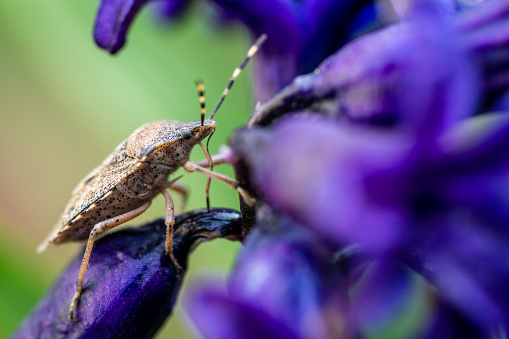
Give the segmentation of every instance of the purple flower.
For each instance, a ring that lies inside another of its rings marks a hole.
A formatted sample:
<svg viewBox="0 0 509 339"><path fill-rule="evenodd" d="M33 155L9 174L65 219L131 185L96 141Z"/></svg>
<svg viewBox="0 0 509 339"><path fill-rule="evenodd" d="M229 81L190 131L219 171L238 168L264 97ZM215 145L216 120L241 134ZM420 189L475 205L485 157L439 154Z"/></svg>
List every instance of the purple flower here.
<svg viewBox="0 0 509 339"><path fill-rule="evenodd" d="M191 317L202 334L206 338L257 338L262 337L279 338L354 338L354 325L348 321L346 283L331 262L332 252L328 249L314 236L289 220L278 216L267 207L258 209L257 226L247 238L228 283L227 292L215 285L201 281L192 289L187 307Z"/></svg>
<svg viewBox="0 0 509 339"><path fill-rule="evenodd" d="M440 289L446 299L454 303L485 331L500 322L508 326L509 300L506 295L509 264L507 224L509 220L509 202L504 184L509 176L509 119L505 114L473 119L460 128L452 128L441 134L431 131L425 132L429 125L424 125L418 138L346 126L336 126L328 120L285 121L274 129L257 148L256 160L250 163L254 181L264 197L277 209L318 233L327 243L342 246L353 243L361 243L376 257L389 257L404 260L411 251L420 261L416 269L422 272L428 271L428 276ZM489 118L491 123L485 123L483 131L481 121Z"/></svg>
<svg viewBox="0 0 509 339"><path fill-rule="evenodd" d="M270 37L257 58L258 70L255 74L256 89L258 100L264 100L289 83L297 75L310 72L322 61L348 40L354 21L369 22L375 14L365 15L372 12L372 0L321 0L305 1L267 0L254 1L236 0L215 0L211 2L219 9L223 18L239 20L257 37L264 33ZM125 43L127 31L136 15L150 0L101 0L94 31L94 37L98 45L113 54L119 51ZM167 2L172 15L190 1L174 0Z"/></svg>
<svg viewBox="0 0 509 339"><path fill-rule="evenodd" d="M150 0L101 0L94 29L94 39L97 45L102 48L113 54L117 53L124 45L126 41L126 37L129 29L138 12L148 3L153 2ZM189 5L190 1L180 0L167 0L163 2L156 2L158 11L166 18L172 19L178 17Z"/></svg>
<svg viewBox="0 0 509 339"><path fill-rule="evenodd" d="M293 83L256 109L246 128L236 132L230 140L237 179L258 201L255 209L242 205L243 220L242 238L249 232L225 291L214 284L201 281L190 297L188 309L200 332L207 338L256 338L260 336L298 338L356 338L383 334L417 304L423 311L404 337L419 338L490 338L496 329L509 333L509 194L509 115L485 112L509 87L509 1L495 0L454 10L454 1L445 0L408 2L398 23L352 41L322 63L314 73L293 79ZM352 1L214 0L224 18L241 20L255 36L265 33L270 37L257 58L256 86L259 99L267 98L289 83L296 75L308 72L350 39L355 20L372 1ZM131 21L147 1L102 1L94 35L112 54L122 47ZM180 11L185 2L171 2L171 13Z"/></svg>
<svg viewBox="0 0 509 339"><path fill-rule="evenodd" d="M125 42L127 32L136 14L148 0L106 0L101 2L98 11L94 31L94 38L98 46L105 49L113 54L122 48Z"/></svg>
<svg viewBox="0 0 509 339"><path fill-rule="evenodd" d="M504 0L492 0L453 16L444 14L428 4L420 2L404 21L360 38L348 44L320 65L317 72L296 78L292 84L284 89L273 98L256 109L247 126L266 125L276 118L292 111L309 110L323 114L337 116L349 121L387 126L417 122L413 115L425 116L443 102L447 102L450 119L457 113L465 116L475 113L474 109L479 105L487 107L505 91L509 88L509 35L506 28L509 24L509 3Z"/></svg>
<svg viewBox="0 0 509 339"><path fill-rule="evenodd" d="M346 47L322 65L319 74L298 78L293 86L284 90L256 111L249 126L275 124L271 129L248 128L235 134L229 143L248 166L251 179L261 196L277 210L319 234L325 243L339 248L352 244L362 244L371 258L381 259L392 267L405 263L424 276L439 289L440 296L460 310L463 315L485 335L498 326L509 330L509 300L507 291L509 274L509 233L506 226L509 221L509 205L505 183L509 177L509 117L500 114L474 118L476 102L488 95L478 76L479 64L466 50L477 54L481 49L465 49L466 45L473 46L473 35L458 36L457 28L430 8L423 7L412 20L362 39ZM474 15L478 21L461 17L461 26L492 31L490 17L506 23L509 11L508 2L492 1ZM387 286L397 286L390 273L394 269L383 269L376 281L388 280ZM483 52L489 54L500 41L488 35L482 41L492 41ZM366 297L367 311L376 313L376 298ZM349 119L327 119L319 115L339 114ZM272 121L288 113L292 114L278 123ZM249 151L249 145L256 145L256 152Z"/></svg>
<svg viewBox="0 0 509 339"><path fill-rule="evenodd" d="M12 338L61 338L65 337L84 338L151 338L171 312L181 286L182 280L164 252L165 233L166 227L162 219L138 228L119 231L98 240L91 257L85 280L85 288L78 307L79 322L68 321L69 304L73 294L77 276L83 253L78 254L55 282L52 287L13 335ZM194 211L176 217L174 240L174 254L180 265L185 269L187 264L187 257L193 244L201 238L212 239L220 237L238 240L240 233L240 215L233 210L214 209L210 212Z"/></svg>
<svg viewBox="0 0 509 339"><path fill-rule="evenodd" d="M363 334L378 333L406 321L401 337L446 339L453 338L481 338L479 331L429 289L410 272L387 260L367 261L363 257L362 249L346 248L333 256L331 249L319 239L288 218L279 216L266 206L259 206L256 227L247 238L225 290L220 284L202 280L190 291L186 305L191 318L204 338L212 339L247 338L362 338ZM421 318L400 320L402 312L417 312L421 313Z"/></svg>

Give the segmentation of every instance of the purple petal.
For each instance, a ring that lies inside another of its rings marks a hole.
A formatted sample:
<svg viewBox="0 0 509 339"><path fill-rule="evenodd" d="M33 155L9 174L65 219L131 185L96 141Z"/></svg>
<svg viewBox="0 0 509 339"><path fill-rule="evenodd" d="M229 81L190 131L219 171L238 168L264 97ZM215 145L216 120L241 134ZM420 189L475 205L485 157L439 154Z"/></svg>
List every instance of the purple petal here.
<svg viewBox="0 0 509 339"><path fill-rule="evenodd" d="M297 73L298 66L298 57L303 51L303 37L301 33L299 4L293 1L279 0L261 0L257 1L231 0L214 0L213 4L220 9L225 17L238 20L248 27L252 34L256 37L266 33L268 38L254 61L256 70L254 73L256 86L256 94L257 100L265 100L271 96L278 90L289 83Z"/></svg>
<svg viewBox="0 0 509 339"><path fill-rule="evenodd" d="M68 321L68 312L83 253L78 254L56 281L50 290L11 338L58 338L69 335L85 338L147 338L152 337L171 312L179 291L182 279L164 253L165 233L166 228L162 219L139 228L123 230L99 239L92 253L85 279L85 287L78 308L78 322ZM185 269L187 262L187 257L193 243L200 238L212 239L219 237L237 238L240 234L240 216L236 211L216 209L208 213L196 211L177 216L174 238L174 254L181 266Z"/></svg>
<svg viewBox="0 0 509 339"><path fill-rule="evenodd" d="M484 81L484 91L487 97L485 100L489 103L509 89L509 3L504 0L494 0L479 3L460 15L456 18L456 24L461 34L462 38L461 42L464 49L474 57L482 70Z"/></svg>
<svg viewBox="0 0 509 339"><path fill-rule="evenodd" d="M188 9L192 2L191 0L165 0L161 1L157 1L153 2L153 6L157 16L165 20L174 20L181 16L186 9Z"/></svg>
<svg viewBox="0 0 509 339"><path fill-rule="evenodd" d="M445 153L439 164L442 178L441 193L444 199L482 220L486 225L503 233L507 233L506 226L509 219L509 196L506 192L506 188L504 184L509 176L509 117L504 114L486 114L468 120L450 131L443 137L441 142Z"/></svg>
<svg viewBox="0 0 509 339"><path fill-rule="evenodd" d="M469 216L456 216L456 218L450 218L450 224L441 224L444 229L441 234L429 235L424 246L426 255L431 269L429 273L441 296L460 310L475 324L487 334L494 325L501 325L508 330L509 326L509 295L508 291L509 281L509 260L507 236L498 234ZM447 246L439 246L438 243L447 243Z"/></svg>
<svg viewBox="0 0 509 339"><path fill-rule="evenodd" d="M337 244L356 242L366 243L374 250L380 250L391 246L400 240L406 218L405 211L398 207L406 203L402 200L407 195L405 168L412 165L407 159L411 144L406 140L359 128L348 128L336 126L327 120L304 120L286 121L275 128L273 136L266 144L266 149L258 147L257 158L253 159L254 181L261 190L263 196L278 209L287 213L303 224L316 230L326 239Z"/></svg>
<svg viewBox="0 0 509 339"><path fill-rule="evenodd" d="M351 34L353 22L362 11L367 7L374 6L372 0L316 0L302 2L300 10L305 20L301 34L306 37L305 42L304 52L299 62L299 68L295 76L313 71L325 58L334 53L343 45L347 42L347 38Z"/></svg>
<svg viewBox="0 0 509 339"><path fill-rule="evenodd" d="M402 266L388 258L372 261L364 271L358 283L351 288L351 307L355 319L359 324L364 333L375 333L379 335L388 329L400 327L400 331L406 331L406 336L400 333L400 337L420 339L431 338L437 339L464 338L478 339L483 338L481 329L475 326L475 322L468 319L446 301L443 296Z"/></svg>
<svg viewBox="0 0 509 339"><path fill-rule="evenodd" d="M210 339L236 339L240 338L251 339L265 338L270 339L277 339L282 338L297 339L298 337L291 328L273 318L263 310L256 308L249 303L227 295L224 291L210 282L202 282L191 289L190 296L186 308L203 338Z"/></svg>
<svg viewBox="0 0 509 339"><path fill-rule="evenodd" d="M209 292L210 288L205 288L200 292L199 302L194 301L188 305L197 324L204 334L217 332L218 326L221 333L238 333L227 337L244 337L241 333L252 335L268 328L289 329L295 331L290 337L309 338L352 338L352 324L346 319L348 303L346 297L345 282L339 275L330 261L332 253L328 250L314 237L286 218L277 217L268 207L262 207L257 214L257 226L249 235L239 257L228 283L228 290L224 292ZM243 321L239 324L237 319L248 317L255 313L256 323Z"/></svg>
<svg viewBox="0 0 509 339"><path fill-rule="evenodd" d="M299 28L299 19L298 4L292 1L280 0L262 0L254 2L239 0L214 0L213 3L215 5L229 17L237 19L246 25L255 36L259 36L265 33L269 37L263 48L266 54L274 54L285 55L298 52L301 40Z"/></svg>
<svg viewBox="0 0 509 339"><path fill-rule="evenodd" d="M98 46L107 50L113 55L123 47L126 40L126 34L132 22L137 14L148 0L101 0L96 19L94 30L94 38Z"/></svg>
<svg viewBox="0 0 509 339"><path fill-rule="evenodd" d="M339 1L326 0L314 1L264 0L253 2L241 0L216 0L212 2L221 9L225 17L239 20L249 29L254 36L258 36L264 33L269 37L255 60L256 68L254 73L256 88L256 97L259 102L269 98L282 88L290 83L295 76L312 71L321 62L345 43L352 23L356 16L367 4L372 4L371 0L351 1L353 0Z"/></svg>
<svg viewBox="0 0 509 339"><path fill-rule="evenodd" d="M459 38L453 27L450 18L441 16L434 10L421 10L408 21L360 38L347 45L320 65L318 71L312 74L296 78L293 83L270 100L259 107L250 119L248 125L267 125L269 120L292 111L306 109L329 115L344 117L351 121L386 126L396 126L413 134L418 133L429 142L455 122L474 114L474 108L477 102L479 81L477 71L469 53L465 52L459 44Z"/></svg>

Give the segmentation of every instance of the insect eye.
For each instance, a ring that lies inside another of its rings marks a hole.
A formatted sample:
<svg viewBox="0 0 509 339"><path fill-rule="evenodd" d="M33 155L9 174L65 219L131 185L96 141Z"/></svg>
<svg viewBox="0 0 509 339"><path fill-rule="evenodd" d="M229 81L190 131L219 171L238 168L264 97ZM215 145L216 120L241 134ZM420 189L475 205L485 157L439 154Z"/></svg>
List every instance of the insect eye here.
<svg viewBox="0 0 509 339"><path fill-rule="evenodd" d="M189 130L185 129L184 128L181 132L182 137L186 140L189 140L191 137L191 132Z"/></svg>
<svg viewBox="0 0 509 339"><path fill-rule="evenodd" d="M193 129L191 133L192 133L193 136L196 136L198 133L200 129L201 128L196 128L194 129Z"/></svg>

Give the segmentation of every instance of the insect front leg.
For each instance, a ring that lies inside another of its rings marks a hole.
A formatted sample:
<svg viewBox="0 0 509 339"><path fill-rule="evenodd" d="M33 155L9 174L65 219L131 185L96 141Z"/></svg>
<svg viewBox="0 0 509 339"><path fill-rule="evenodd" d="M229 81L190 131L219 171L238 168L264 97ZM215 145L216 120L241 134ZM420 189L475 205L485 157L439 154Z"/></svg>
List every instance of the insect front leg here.
<svg viewBox="0 0 509 339"><path fill-rule="evenodd" d="M164 187L160 190L163 195L165 199L165 217L166 233L165 254L169 256L177 271L180 276L184 270L177 261L173 253L173 230L175 222L174 211L174 205L173 201L171 197Z"/></svg>
<svg viewBox="0 0 509 339"><path fill-rule="evenodd" d="M211 156L211 161L213 166L224 164L230 164L234 161L235 157L233 151L230 147L226 146L222 146L219 151L219 153ZM199 165L200 166L206 168L210 167L210 163L208 158L199 161L195 163Z"/></svg>
<svg viewBox="0 0 509 339"><path fill-rule="evenodd" d="M133 219L143 213L150 205L152 201L148 201L141 206L141 207L118 216L103 221L96 224L90 233L80 268L77 281L75 287L75 291L70 305L69 318L70 321L76 321L76 310L83 288L84 279L94 242L97 235L103 232L125 223Z"/></svg>
<svg viewBox="0 0 509 339"><path fill-rule="evenodd" d="M211 171L213 171L213 163L212 158L207 148L200 142L199 145L201 148L204 154L209 165ZM206 193L206 204L207 210L209 213L210 209L210 194L209 196L211 182L211 178L210 175L207 179L206 188L205 195Z"/></svg>
<svg viewBox="0 0 509 339"><path fill-rule="evenodd" d="M241 187L239 185L238 181L226 176L216 172L211 171L201 166L196 163L188 161L183 166L184 169L190 173L194 172L198 172L207 175L207 176L222 182L226 184L237 191L248 206L253 207L255 203L255 199L249 195L249 193Z"/></svg>

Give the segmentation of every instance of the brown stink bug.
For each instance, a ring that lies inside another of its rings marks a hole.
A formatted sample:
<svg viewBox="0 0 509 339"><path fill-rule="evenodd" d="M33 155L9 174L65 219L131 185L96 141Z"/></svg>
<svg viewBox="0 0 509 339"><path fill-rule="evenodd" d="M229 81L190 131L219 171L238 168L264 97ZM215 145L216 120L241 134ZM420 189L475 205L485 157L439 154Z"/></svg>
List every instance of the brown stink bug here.
<svg viewBox="0 0 509 339"><path fill-rule="evenodd" d="M177 179L168 181L168 176L181 167L190 172L200 172L210 177L207 186L207 203L210 178L215 178L236 189L246 202L251 199L235 180L207 169L189 160L191 151L195 145L200 145L208 161L212 167L210 154L201 142L215 131L216 122L212 119L228 93L236 78L265 40L267 35L262 35L253 45L240 65L236 68L216 106L208 119L205 119L205 109L204 86L200 82L197 85L201 107L201 120L185 123L177 121L155 121L142 126L135 131L112 152L103 162L81 181L71 194L71 198L54 230L38 248L38 252L42 252L50 243L57 244L88 239L69 312L69 319L76 322L76 310L83 287L85 273L96 236L103 232L125 223L143 213L150 205L153 198L160 193L164 196L166 205L165 218L167 229L165 251L177 269L181 269L174 257L172 251L174 216L174 204L167 190L169 188L186 195L185 188L175 183Z"/></svg>

